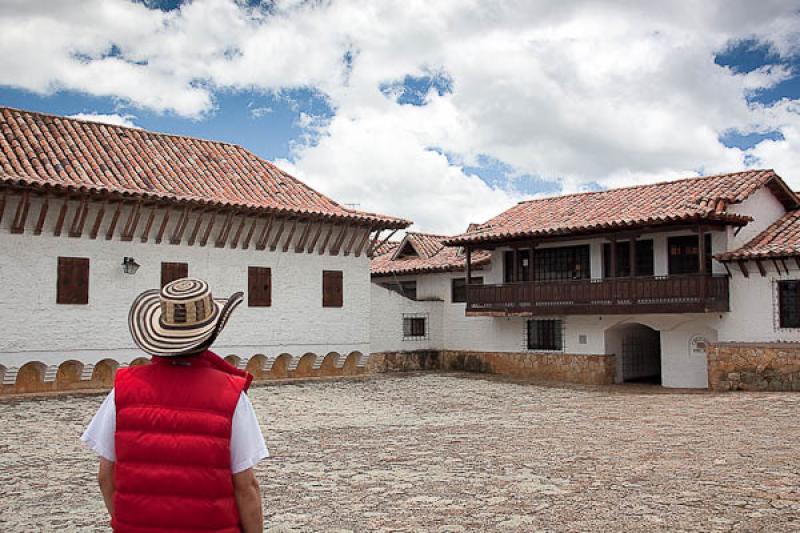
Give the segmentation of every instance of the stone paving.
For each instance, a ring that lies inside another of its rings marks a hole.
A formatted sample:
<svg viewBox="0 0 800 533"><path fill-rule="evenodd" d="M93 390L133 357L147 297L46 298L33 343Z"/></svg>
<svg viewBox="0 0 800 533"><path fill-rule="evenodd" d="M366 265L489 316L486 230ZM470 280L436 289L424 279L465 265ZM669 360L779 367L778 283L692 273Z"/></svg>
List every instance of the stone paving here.
<svg viewBox="0 0 800 533"><path fill-rule="evenodd" d="M259 387L251 391L272 456L257 467L270 531L800 531L800 395L788 393L686 394L647 388L548 387L456 374L421 374ZM0 403L0 531L98 531L108 526L95 480L95 458L77 440L103 396L76 396Z"/></svg>

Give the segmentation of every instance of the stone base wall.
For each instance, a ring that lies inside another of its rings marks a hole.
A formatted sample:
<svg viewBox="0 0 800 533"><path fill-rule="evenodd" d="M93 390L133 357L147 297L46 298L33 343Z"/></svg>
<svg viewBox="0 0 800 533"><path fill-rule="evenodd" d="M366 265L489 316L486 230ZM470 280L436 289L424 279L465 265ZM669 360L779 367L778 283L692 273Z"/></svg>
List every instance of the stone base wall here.
<svg viewBox="0 0 800 533"><path fill-rule="evenodd" d="M717 343L710 345L707 352L708 364L708 377L709 389L717 391L739 390L760 391L800 391L800 344L788 343Z"/></svg>
<svg viewBox="0 0 800 533"><path fill-rule="evenodd" d="M580 355L557 353L478 352L468 351L409 351L407 352L388 352L371 354L368 371L372 373L404 371L437 370L463 371L494 374L545 381L587 384L610 384L614 383L615 363L614 355Z"/></svg>
<svg viewBox="0 0 800 533"><path fill-rule="evenodd" d="M546 381L597 385L614 383L615 357L611 355L590 355L559 353L507 352L443 351L442 356L442 368L448 370L457 370L495 374Z"/></svg>

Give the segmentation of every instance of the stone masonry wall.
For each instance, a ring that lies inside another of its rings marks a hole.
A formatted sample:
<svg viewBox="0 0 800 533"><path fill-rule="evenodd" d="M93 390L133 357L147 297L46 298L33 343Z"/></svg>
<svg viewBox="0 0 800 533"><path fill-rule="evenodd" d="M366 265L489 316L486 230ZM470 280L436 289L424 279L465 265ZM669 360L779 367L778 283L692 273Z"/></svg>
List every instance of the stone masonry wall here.
<svg viewBox="0 0 800 533"><path fill-rule="evenodd" d="M371 353L368 372L382 372L428 370L450 370L487 373L545 381L591 384L613 384L615 365L614 356L598 355L579 355L559 353L536 353L453 351L411 351L407 352Z"/></svg>
<svg viewBox="0 0 800 533"><path fill-rule="evenodd" d="M709 346L707 353L708 363L708 377L709 389L717 391L739 390L774 391L800 391L800 344L786 343L717 343Z"/></svg>

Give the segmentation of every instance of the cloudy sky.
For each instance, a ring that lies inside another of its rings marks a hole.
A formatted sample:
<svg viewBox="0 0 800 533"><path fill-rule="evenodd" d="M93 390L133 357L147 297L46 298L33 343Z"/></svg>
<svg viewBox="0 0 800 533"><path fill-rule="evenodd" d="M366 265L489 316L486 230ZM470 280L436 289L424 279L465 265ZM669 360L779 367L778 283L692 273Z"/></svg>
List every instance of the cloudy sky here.
<svg viewBox="0 0 800 533"><path fill-rule="evenodd" d="M755 167L773 167L794 187L800 189L800 7L796 0L646 2L550 1L280 0L273 2L233 0L156 1L104 0L0 0L0 104L238 143L267 158L342 203L411 218L420 231L460 233L470 221L483 221L523 198Z"/></svg>

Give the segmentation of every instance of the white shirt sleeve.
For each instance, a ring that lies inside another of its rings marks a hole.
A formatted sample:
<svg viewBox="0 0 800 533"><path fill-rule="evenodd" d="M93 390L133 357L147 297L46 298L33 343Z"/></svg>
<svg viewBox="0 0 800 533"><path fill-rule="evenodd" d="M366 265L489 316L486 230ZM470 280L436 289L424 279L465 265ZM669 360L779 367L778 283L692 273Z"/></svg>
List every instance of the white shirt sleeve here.
<svg viewBox="0 0 800 533"><path fill-rule="evenodd" d="M81 441L88 445L96 454L112 462L116 461L115 446L116 410L114 396L114 390L112 389L103 402L95 415L81 437Z"/></svg>
<svg viewBox="0 0 800 533"><path fill-rule="evenodd" d="M253 467L261 460L269 455L254 409L246 394L242 391L233 415L230 446L231 460L231 471L235 474ZM116 412L113 389L103 402L97 412L81 437L81 441L85 443L98 455L112 462L116 461L115 446Z"/></svg>
<svg viewBox="0 0 800 533"><path fill-rule="evenodd" d="M247 395L242 391L233 416L230 446L231 454L231 472L235 474L253 467L261 460L270 457L253 407Z"/></svg>

